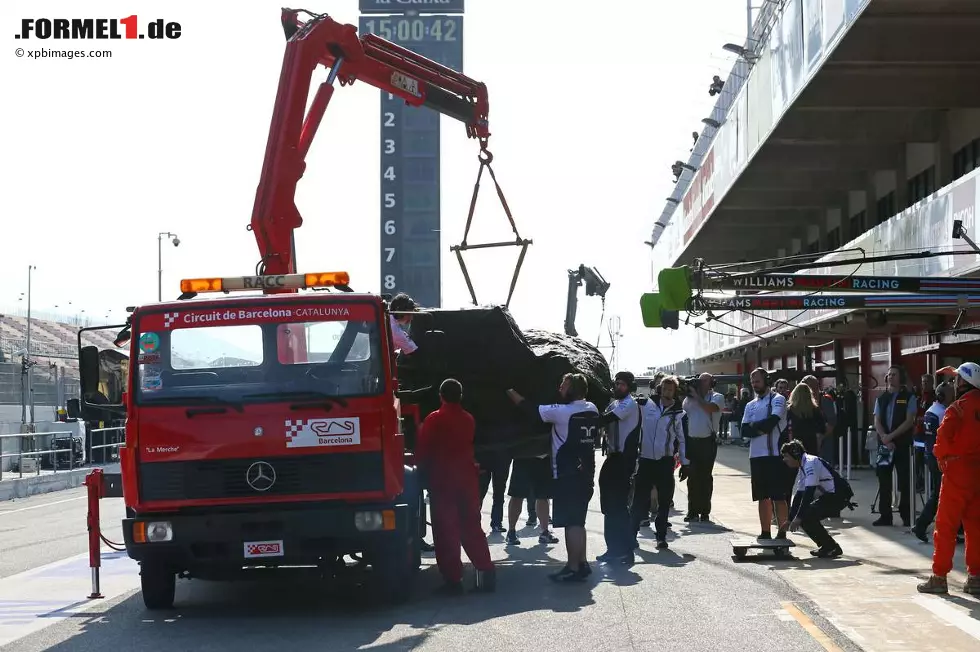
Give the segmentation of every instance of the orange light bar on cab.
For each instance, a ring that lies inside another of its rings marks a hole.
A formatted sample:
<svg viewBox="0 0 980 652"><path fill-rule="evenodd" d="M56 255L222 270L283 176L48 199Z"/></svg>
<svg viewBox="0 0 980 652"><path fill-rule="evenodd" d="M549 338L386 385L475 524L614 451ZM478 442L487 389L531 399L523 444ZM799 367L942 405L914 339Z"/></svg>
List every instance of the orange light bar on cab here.
<svg viewBox="0 0 980 652"><path fill-rule="evenodd" d="M223 291L223 279L219 278L209 278L207 279L186 279L182 280L180 285L182 293L218 292Z"/></svg>
<svg viewBox="0 0 980 652"><path fill-rule="evenodd" d="M274 289L298 289L324 287L349 286L350 279L348 272L326 272L322 273L292 274L196 279L185 279L181 281L181 292L186 293L221 292Z"/></svg>
<svg viewBox="0 0 980 652"><path fill-rule="evenodd" d="M322 287L345 286L349 286L349 274L346 272L331 272L327 273L311 273L305 274L305 287Z"/></svg>

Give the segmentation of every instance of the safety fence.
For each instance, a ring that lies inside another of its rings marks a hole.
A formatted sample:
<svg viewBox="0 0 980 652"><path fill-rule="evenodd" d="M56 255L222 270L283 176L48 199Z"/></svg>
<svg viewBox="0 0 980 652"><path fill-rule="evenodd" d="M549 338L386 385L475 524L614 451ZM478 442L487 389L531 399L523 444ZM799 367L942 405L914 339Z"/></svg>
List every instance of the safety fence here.
<svg viewBox="0 0 980 652"><path fill-rule="evenodd" d="M4 460L10 459L15 461L17 477L21 479L25 475L41 476L42 467L55 473L62 471L70 471L93 464L104 464L118 460L118 448L125 444L125 428L121 426L92 429L88 431L89 442L85 443L75 432L70 430L0 435L0 481L3 477ZM13 452L2 452L8 448L7 441L14 441Z"/></svg>
<svg viewBox="0 0 980 652"><path fill-rule="evenodd" d="M10 405L65 406L69 399L79 397L79 382L76 371L60 366L41 364L34 367L31 383L27 384L27 376L21 364L0 362L0 405Z"/></svg>

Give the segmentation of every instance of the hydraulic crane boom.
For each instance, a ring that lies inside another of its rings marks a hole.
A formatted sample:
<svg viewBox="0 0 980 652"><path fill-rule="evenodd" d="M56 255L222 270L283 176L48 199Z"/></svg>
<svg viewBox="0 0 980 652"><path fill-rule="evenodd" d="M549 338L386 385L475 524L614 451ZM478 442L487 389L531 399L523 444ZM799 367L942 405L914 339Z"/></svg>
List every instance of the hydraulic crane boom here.
<svg viewBox="0 0 980 652"><path fill-rule="evenodd" d="M587 267L583 264L574 270L568 270L568 293L565 322L564 326L566 334L574 337L578 336L575 324L577 309L577 296L578 288L584 283L587 296L599 296L603 301L610 285L596 269Z"/></svg>
<svg viewBox="0 0 980 652"><path fill-rule="evenodd" d="M338 23L326 15L314 15L305 23L297 18L303 10L283 9L282 23L287 41L265 155L249 228L255 235L260 254L256 274L296 274L295 231L303 222L295 203L295 187L305 171L305 159L333 93L335 80L345 87L359 80L403 99L411 106L425 106L463 122L468 137L479 139L481 150L485 150L490 133L488 129L488 99L485 85L372 34L358 36L355 26ZM313 73L319 64L330 69L328 77L318 88L308 113L306 109ZM267 293L297 291L268 288Z"/></svg>

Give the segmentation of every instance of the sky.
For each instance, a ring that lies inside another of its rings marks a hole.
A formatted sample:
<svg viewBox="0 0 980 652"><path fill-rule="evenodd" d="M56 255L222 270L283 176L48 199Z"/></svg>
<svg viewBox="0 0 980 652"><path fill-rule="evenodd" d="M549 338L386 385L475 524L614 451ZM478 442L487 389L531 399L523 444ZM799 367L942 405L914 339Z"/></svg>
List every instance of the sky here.
<svg viewBox="0 0 980 652"><path fill-rule="evenodd" d="M7 90L0 126L3 254L0 258L0 312L25 308L30 264L32 310L120 321L127 306L155 301L157 291L157 234L168 231L179 235L180 246L163 245L163 297L178 295L180 278L252 274L259 254L253 236L247 230L261 167L285 45L279 18L283 0L214 1L6 0L0 4L0 37L9 45L0 58L0 79ZM638 298L652 288L649 234L672 189L671 162L687 159L694 132L715 103L707 91L713 74L725 77L735 59L720 46L745 39L745 0L546 2L535 0L467 0L464 18L464 73L488 85L494 167L522 236L533 239L510 308L520 327L563 331L569 267L594 266L611 283L604 314L621 318L617 368L639 372L693 355L693 328L676 331L643 328ZM311 150L296 199L305 223L296 232L299 271L348 271L356 291L379 292L379 92L366 84L338 88ZM469 295L450 245L460 243L477 168L478 145L457 121L441 119L443 308L469 304ZM23 18L123 18L135 12L143 23L158 18L181 23L181 38L174 40L66 41L14 40ZM504 303L518 251L517 247L468 252L466 259L480 303ZM489 186L478 203L469 242L508 240L513 236ZM600 301L580 289L577 328L584 339L608 348L610 338ZM16 57L15 48L110 49L113 57L77 59ZM358 0L311 0L302 7L357 25ZM321 68L312 88L327 76Z"/></svg>

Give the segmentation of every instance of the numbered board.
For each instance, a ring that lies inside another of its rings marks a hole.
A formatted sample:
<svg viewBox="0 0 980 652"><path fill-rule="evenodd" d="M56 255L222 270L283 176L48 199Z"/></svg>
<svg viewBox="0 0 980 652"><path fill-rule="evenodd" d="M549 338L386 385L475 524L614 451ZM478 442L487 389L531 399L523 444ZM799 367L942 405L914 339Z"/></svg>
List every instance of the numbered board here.
<svg viewBox="0 0 980 652"><path fill-rule="evenodd" d="M441 307L440 114L428 108L407 106L401 98L381 91L380 132L380 292L385 294L408 293L423 307ZM463 19L461 15L365 15L360 18L359 33L373 33L455 70L462 71L462 39ZM465 139L464 126L453 121L459 139Z"/></svg>

